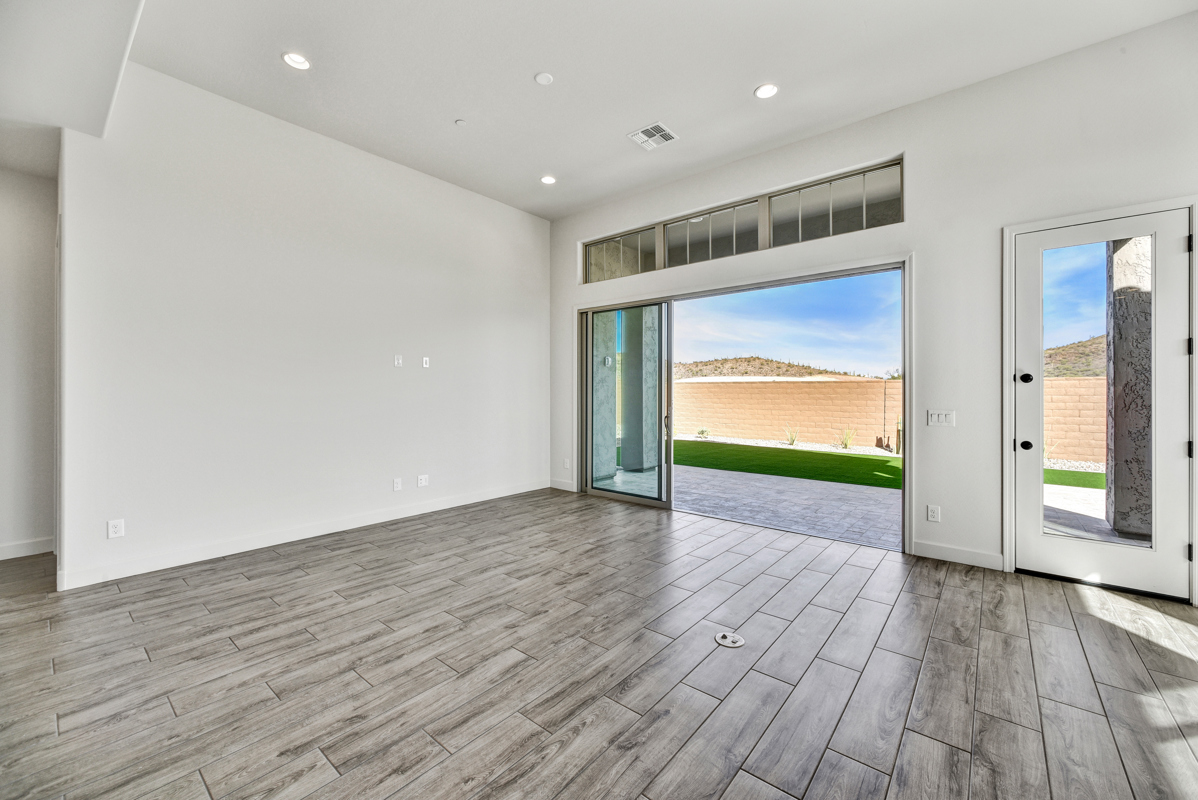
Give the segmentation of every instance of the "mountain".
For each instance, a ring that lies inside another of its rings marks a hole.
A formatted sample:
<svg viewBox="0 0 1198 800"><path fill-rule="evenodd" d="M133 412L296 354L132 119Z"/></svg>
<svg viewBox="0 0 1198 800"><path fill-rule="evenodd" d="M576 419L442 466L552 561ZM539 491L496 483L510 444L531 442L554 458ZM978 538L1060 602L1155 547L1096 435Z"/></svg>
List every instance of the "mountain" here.
<svg viewBox="0 0 1198 800"><path fill-rule="evenodd" d="M1044 351L1044 377L1107 377L1106 334L1085 340L1049 349Z"/></svg>
<svg viewBox="0 0 1198 800"><path fill-rule="evenodd" d="M674 364L674 379L704 377L736 377L743 376L766 377L798 377L826 376L837 379L852 379L861 377L845 373L755 356L751 356Z"/></svg>

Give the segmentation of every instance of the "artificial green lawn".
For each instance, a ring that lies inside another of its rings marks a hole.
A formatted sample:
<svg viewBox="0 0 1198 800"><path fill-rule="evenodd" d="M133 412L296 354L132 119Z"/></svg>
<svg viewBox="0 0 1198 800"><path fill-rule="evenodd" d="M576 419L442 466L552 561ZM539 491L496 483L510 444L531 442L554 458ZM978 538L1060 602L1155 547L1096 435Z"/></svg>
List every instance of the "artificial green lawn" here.
<svg viewBox="0 0 1198 800"><path fill-rule="evenodd" d="M685 440L675 440L674 445L674 463L679 465L799 478L898 489L902 487L902 458L870 455L801 450ZM1105 474L1099 473L1045 469L1044 483L1087 488L1105 489Z"/></svg>
<svg viewBox="0 0 1198 800"><path fill-rule="evenodd" d="M902 458L787 449L709 442L678 440L674 442L674 464L751 473L773 475L888 488L901 488Z"/></svg>
<svg viewBox="0 0 1198 800"><path fill-rule="evenodd" d="M1106 490L1106 477L1105 473L1051 469L1044 469L1044 483L1049 484L1086 488L1101 489Z"/></svg>

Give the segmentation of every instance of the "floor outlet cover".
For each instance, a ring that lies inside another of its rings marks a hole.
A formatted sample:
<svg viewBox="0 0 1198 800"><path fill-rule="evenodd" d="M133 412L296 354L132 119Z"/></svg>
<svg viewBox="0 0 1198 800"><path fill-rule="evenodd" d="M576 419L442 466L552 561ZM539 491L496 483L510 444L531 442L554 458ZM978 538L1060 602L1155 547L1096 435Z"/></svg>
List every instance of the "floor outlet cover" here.
<svg viewBox="0 0 1198 800"><path fill-rule="evenodd" d="M715 635L716 642L722 646L732 648L738 648L744 645L745 641L743 637L731 632L721 632Z"/></svg>

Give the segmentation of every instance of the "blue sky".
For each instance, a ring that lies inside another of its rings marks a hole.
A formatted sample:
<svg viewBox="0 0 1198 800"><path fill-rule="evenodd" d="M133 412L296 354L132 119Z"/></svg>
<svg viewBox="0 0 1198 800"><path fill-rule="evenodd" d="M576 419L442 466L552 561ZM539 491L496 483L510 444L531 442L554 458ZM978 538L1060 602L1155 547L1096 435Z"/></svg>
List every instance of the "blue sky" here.
<svg viewBox="0 0 1198 800"><path fill-rule="evenodd" d="M1106 242L1043 251L1044 348L1050 348L1083 340L1105 333L1106 327Z"/></svg>
<svg viewBox="0 0 1198 800"><path fill-rule="evenodd" d="M836 370L877 376L901 367L901 275L893 271L675 302L674 357L678 363L743 356L759 356Z"/></svg>

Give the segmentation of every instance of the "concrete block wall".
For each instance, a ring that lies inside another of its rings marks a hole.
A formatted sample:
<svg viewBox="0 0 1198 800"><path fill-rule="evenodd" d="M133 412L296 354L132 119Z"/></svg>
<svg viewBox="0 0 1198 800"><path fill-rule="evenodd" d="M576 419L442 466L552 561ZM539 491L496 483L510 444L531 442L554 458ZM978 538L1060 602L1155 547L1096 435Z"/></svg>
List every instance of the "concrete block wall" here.
<svg viewBox="0 0 1198 800"><path fill-rule="evenodd" d="M856 430L854 445L874 445L878 436L888 435L893 445L902 402L902 382L898 380L820 381L765 381L723 382L680 381L674 384L674 403L675 431L682 435L693 435L699 428L707 428L713 436L786 441L786 427L799 430L799 441L833 444L845 430Z"/></svg>
<svg viewBox="0 0 1198 800"><path fill-rule="evenodd" d="M1046 457L1051 458L1106 463L1107 442L1107 382L1105 377L1082 377L1078 378L1045 378L1044 411L1045 419L1044 444Z"/></svg>
<svg viewBox="0 0 1198 800"><path fill-rule="evenodd" d="M902 380L814 381L762 381L723 382L679 381L674 383L674 430L681 435L693 435L701 428L707 428L712 436L786 441L786 425L798 429L800 441L832 445L846 429L857 430L854 445L873 446L878 436L889 436L892 447L895 443L896 424L901 413ZM1105 463L1106 455L1106 379L1102 377L1048 378L1045 382L1045 450L1051 458Z"/></svg>

